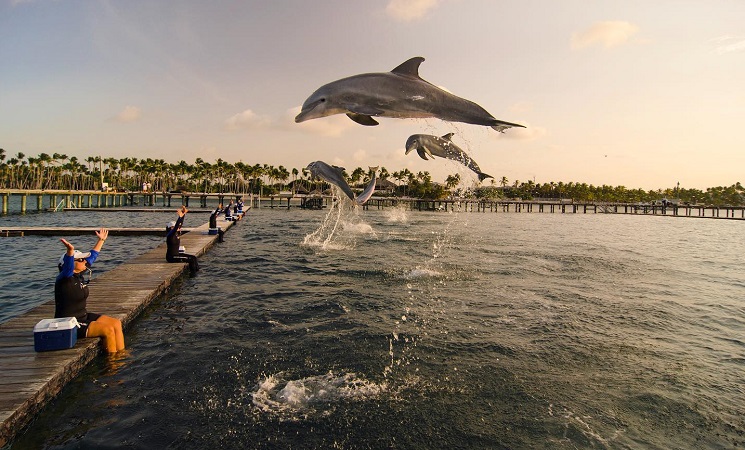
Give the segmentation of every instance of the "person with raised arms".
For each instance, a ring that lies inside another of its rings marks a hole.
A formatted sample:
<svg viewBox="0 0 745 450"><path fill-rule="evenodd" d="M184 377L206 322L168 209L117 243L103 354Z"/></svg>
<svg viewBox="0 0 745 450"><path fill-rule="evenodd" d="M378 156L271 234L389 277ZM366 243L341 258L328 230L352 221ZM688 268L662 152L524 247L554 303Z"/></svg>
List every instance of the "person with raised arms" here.
<svg viewBox="0 0 745 450"><path fill-rule="evenodd" d="M56 278L54 290L55 294L55 318L70 317L75 317L81 327L77 330L78 338L93 337L102 337L107 353L115 353L125 349L124 339L121 320L112 317L87 311L87 299L89 295L88 283L90 282L90 276L85 280L85 272L90 273L90 268L97 258L102 247L108 236L108 229L102 228L96 234L99 240L89 252L82 252L75 249L73 245L63 238L59 240L65 245L67 250L60 258L58 264L59 273Z"/></svg>
<svg viewBox="0 0 745 450"><path fill-rule="evenodd" d="M183 224L184 218L188 211L185 205L176 211L179 217L175 222L169 222L166 227L167 235L166 234L167 248L166 259L169 263L178 262L188 262L191 276L195 276L199 268L197 257L194 255L185 253L180 251L181 244L180 241L181 228Z"/></svg>

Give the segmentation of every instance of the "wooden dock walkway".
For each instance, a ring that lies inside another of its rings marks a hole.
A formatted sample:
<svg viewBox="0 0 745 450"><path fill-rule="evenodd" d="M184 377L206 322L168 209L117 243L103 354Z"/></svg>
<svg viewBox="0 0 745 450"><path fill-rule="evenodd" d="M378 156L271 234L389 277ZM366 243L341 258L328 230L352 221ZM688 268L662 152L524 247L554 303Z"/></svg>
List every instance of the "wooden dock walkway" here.
<svg viewBox="0 0 745 450"><path fill-rule="evenodd" d="M79 339L73 349L37 353L34 349L33 327L39 320L54 317L54 298L47 302L24 314L0 324L0 421L0 447L4 446L20 432L47 403L56 396L67 383L76 377L87 364L104 349L99 338ZM169 263L165 261L166 243L157 247L91 280L88 306L90 310L121 319L125 330L139 314L156 298L169 289L188 267L186 263ZM188 253L202 256L217 240L217 235L208 234L209 224L205 223L182 236L181 241ZM219 225L224 230L228 230L235 222L220 220Z"/></svg>

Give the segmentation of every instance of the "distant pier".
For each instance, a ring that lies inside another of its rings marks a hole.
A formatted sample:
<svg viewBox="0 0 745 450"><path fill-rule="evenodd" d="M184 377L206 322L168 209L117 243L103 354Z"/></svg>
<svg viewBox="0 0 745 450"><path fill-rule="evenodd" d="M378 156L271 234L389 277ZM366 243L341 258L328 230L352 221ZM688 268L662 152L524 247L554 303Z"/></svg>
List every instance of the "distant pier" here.
<svg viewBox="0 0 745 450"><path fill-rule="evenodd" d="M486 212L544 213L581 214L618 214L655 215L677 217L703 217L745 220L745 207L737 206L677 205L588 202L577 203L569 202L553 202L509 200L441 200L400 199L386 198L372 198L363 206L367 209L403 206L410 210L429 211Z"/></svg>
<svg viewBox="0 0 745 450"><path fill-rule="evenodd" d="M11 197L17 197L15 204L20 203L14 211L24 213L32 211L52 210L63 211L69 210L104 211L115 209L131 211L160 211L156 208L169 208L183 205L207 208L209 202L225 204L242 196L246 204L258 208L297 208L318 209L325 208L332 204L334 198L328 195L284 194L264 196L236 193L198 193L182 192L178 193L130 192L66 191L0 190L0 198L2 202L2 214L8 214ZM384 197L374 196L364 205L364 209L382 209L390 207L403 207L410 210L425 211L489 212L587 214L622 214L730 219L745 220L745 206L714 206L710 205L589 202L570 202L562 201L458 199L431 200L400 197ZM198 210L193 212L208 212L209 209ZM28 205L35 204L35 208Z"/></svg>

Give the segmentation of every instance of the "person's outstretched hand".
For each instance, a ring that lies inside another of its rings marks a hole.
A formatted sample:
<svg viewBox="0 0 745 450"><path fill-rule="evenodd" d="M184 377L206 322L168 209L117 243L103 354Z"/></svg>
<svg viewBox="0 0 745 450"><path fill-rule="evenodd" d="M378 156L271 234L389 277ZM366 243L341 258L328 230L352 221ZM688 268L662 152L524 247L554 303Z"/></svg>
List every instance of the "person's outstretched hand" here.
<svg viewBox="0 0 745 450"><path fill-rule="evenodd" d="M60 241L64 244L67 249L67 255L71 256L74 255L74 248L73 244L72 244L63 238L61 238Z"/></svg>
<svg viewBox="0 0 745 450"><path fill-rule="evenodd" d="M104 241L107 239L109 232L109 230L105 228L101 228L100 230L95 232L97 236L100 240Z"/></svg>

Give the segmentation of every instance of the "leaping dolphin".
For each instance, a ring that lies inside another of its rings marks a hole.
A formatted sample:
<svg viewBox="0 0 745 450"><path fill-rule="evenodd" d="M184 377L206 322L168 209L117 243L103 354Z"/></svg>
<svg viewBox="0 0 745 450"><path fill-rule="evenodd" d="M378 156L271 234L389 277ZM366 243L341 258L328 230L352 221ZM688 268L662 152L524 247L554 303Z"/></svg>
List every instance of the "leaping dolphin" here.
<svg viewBox="0 0 745 450"><path fill-rule="evenodd" d="M357 204L362 205L367 202L374 192L376 181L376 175L373 171L373 178L365 189L359 196L355 198L354 193L346 181L342 172L345 169L337 166L332 166L322 161L315 161L308 164L307 168L313 177L320 178L338 187L352 200Z"/></svg>
<svg viewBox="0 0 745 450"><path fill-rule="evenodd" d="M334 81L319 88L303 103L301 111L294 120L298 123L312 119L345 113L354 121L362 125L371 126L379 125L373 116L396 118L438 118L442 120L488 126L500 132L511 127L525 127L522 125L498 120L476 103L454 95L426 81L419 76L418 69L424 58L414 56L389 72L361 74Z"/></svg>
<svg viewBox="0 0 745 450"><path fill-rule="evenodd" d="M436 156L457 161L463 164L473 171L478 175L479 181L482 181L487 178L493 178L493 176L483 173L476 162L460 148L450 140L455 133L449 133L440 137L424 134L416 134L409 137L406 142L406 154L410 153L412 150L416 150L420 157L425 160L432 159Z"/></svg>

